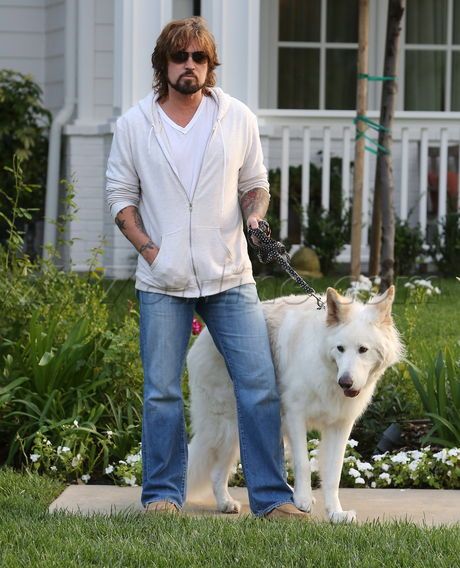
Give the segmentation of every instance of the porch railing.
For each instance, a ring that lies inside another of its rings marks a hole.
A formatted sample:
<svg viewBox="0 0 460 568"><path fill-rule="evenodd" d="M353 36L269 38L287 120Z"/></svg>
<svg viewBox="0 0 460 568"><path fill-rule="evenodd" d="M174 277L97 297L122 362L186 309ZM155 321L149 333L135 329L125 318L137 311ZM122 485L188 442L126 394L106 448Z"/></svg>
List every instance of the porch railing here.
<svg viewBox="0 0 460 568"><path fill-rule="evenodd" d="M398 112L395 116L392 134L394 143L392 149L395 184L395 212L403 220L409 219L412 224L419 224L424 235L429 239L429 226L437 224L446 215L448 199L458 210L460 201L459 163L460 157L460 113L416 112ZM302 165L301 204L305 211L310 201L310 162L318 162L321 153L322 171L321 202L324 209L328 210L330 206L330 162L333 155L341 158L341 172L342 198L345 203L351 197L353 184L351 166L354 159L355 113L348 111L332 111L274 110L260 109L258 113L260 131L266 161L269 168L280 168L281 177L280 190L280 233L282 238L287 237L289 230L289 167ZM362 260L368 260L368 235L371 218L376 159L374 154L366 151L363 196ZM369 112L368 116L378 123L379 112ZM349 260L349 246L340 257L344 261Z"/></svg>

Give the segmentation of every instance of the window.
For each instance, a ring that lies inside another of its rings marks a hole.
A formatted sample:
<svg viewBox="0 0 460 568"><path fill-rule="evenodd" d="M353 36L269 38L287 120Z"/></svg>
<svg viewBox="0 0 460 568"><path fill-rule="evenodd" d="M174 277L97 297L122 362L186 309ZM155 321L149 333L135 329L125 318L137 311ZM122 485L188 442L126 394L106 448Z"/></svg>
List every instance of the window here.
<svg viewBox="0 0 460 568"><path fill-rule="evenodd" d="M288 109L351 109L355 107L356 87L356 69L358 30L358 0L278 0L277 83L277 108Z"/></svg>
<svg viewBox="0 0 460 568"><path fill-rule="evenodd" d="M415 2L407 2L404 58L404 110L435 111L460 111L460 0L419 0Z"/></svg>

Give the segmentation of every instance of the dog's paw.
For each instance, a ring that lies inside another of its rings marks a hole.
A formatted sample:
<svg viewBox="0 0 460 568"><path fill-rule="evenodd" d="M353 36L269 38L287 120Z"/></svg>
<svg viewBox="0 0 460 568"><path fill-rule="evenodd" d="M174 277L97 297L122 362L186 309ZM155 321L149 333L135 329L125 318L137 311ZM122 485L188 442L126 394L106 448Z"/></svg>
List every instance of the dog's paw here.
<svg viewBox="0 0 460 568"><path fill-rule="evenodd" d="M235 500L231 499L228 499L224 501L220 503L219 502L218 508L220 512L228 514L237 514L240 512L241 508L241 503Z"/></svg>
<svg viewBox="0 0 460 568"><path fill-rule="evenodd" d="M353 509L348 511L337 511L329 513L329 518L331 522L335 524L340 523L349 523L356 522L357 518L356 512Z"/></svg>
<svg viewBox="0 0 460 568"><path fill-rule="evenodd" d="M300 510L308 513L311 512L312 506L315 504L316 500L312 495L298 494L294 493L294 503L296 507Z"/></svg>

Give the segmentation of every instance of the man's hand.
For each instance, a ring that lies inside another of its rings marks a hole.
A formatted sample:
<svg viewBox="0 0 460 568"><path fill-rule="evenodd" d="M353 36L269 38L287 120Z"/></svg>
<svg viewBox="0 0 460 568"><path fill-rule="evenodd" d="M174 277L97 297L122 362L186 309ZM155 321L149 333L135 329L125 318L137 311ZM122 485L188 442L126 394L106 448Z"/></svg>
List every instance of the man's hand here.
<svg viewBox="0 0 460 568"><path fill-rule="evenodd" d="M261 188L256 188L245 193L241 199L240 204L243 216L246 221L247 226L254 229L258 228L258 222L264 218L268 208L270 196L266 190Z"/></svg>

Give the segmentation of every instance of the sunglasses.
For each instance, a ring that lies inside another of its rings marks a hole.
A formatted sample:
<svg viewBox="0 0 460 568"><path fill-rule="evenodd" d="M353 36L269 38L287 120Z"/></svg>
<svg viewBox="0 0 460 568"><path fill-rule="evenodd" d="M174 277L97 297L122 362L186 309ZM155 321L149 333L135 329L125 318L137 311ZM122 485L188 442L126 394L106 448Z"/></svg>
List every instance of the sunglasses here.
<svg viewBox="0 0 460 568"><path fill-rule="evenodd" d="M170 59L172 62L177 64L184 63L189 60L189 56L191 56L193 61L198 64L202 64L206 62L208 58L206 53L202 51L189 52L185 51L178 51L170 54Z"/></svg>

